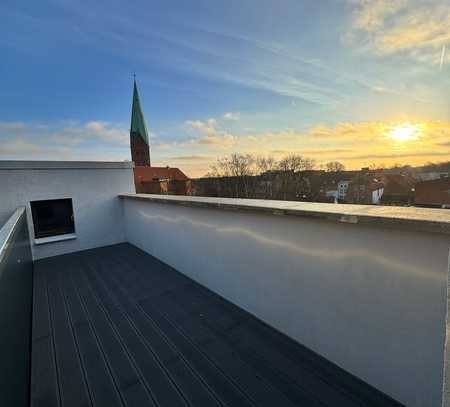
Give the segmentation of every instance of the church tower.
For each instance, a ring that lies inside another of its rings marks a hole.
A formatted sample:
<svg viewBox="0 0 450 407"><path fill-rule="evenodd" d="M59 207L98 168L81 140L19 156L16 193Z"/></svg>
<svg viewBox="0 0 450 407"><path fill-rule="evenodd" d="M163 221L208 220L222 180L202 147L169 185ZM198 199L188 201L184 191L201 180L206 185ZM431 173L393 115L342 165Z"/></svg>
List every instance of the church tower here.
<svg viewBox="0 0 450 407"><path fill-rule="evenodd" d="M135 79L134 81L131 124L130 133L130 138L131 154L132 160L135 164L135 166L144 166L151 167L150 158L149 141L147 129L143 113L141 107L139 96Z"/></svg>

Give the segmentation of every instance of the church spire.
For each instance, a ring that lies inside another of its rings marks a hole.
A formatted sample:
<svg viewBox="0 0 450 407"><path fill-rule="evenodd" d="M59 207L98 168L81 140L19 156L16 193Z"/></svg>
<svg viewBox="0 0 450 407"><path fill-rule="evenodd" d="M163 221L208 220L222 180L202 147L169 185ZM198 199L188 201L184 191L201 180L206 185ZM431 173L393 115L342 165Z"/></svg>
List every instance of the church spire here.
<svg viewBox="0 0 450 407"><path fill-rule="evenodd" d="M139 95L135 77L134 79L133 96L130 135L130 142L132 159L136 166L150 166L150 160L149 141L147 129L141 106Z"/></svg>

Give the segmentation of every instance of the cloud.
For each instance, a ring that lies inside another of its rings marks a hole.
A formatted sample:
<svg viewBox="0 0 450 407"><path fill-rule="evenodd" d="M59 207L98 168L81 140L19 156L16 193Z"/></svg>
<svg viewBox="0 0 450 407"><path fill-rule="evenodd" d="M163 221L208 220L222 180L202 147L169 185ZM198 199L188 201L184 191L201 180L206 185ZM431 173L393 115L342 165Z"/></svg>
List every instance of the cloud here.
<svg viewBox="0 0 450 407"><path fill-rule="evenodd" d="M1 151L2 155L7 155L19 153L34 155L42 152L42 150L39 146L21 138L15 138L17 139L7 140L2 143Z"/></svg>
<svg viewBox="0 0 450 407"><path fill-rule="evenodd" d="M301 131L293 129L255 134L246 134L230 133L220 130L231 137L233 142L228 144L223 140L224 135L213 135L211 127L205 122L195 126L206 132L211 139L211 143L204 141L203 136L182 148L191 149L208 157L216 155L228 154L232 152L248 153L258 155L271 155L278 159L291 153L301 154L315 159L320 163L335 160L341 161L349 168L357 168L374 163L387 165L396 163L400 160L415 165L421 164L437 158L450 160L450 146L447 142L450 138L450 122L430 121L405 122L399 121L367 121L365 122L341 122L333 126L319 125ZM392 137L393 130L402 126L406 127L411 126L417 130L412 138L402 142ZM198 160L196 169L191 172L198 175L199 168L203 168L203 173L207 172L206 163L210 160L205 160L204 164ZM222 144L219 151L216 144ZM212 126L213 130L218 131L216 127Z"/></svg>
<svg viewBox="0 0 450 407"><path fill-rule="evenodd" d="M339 123L332 127L322 125L313 127L308 132L317 139L333 139L343 141L362 142L367 145L368 142L376 143L392 141L389 137L390 132L397 127L406 126L412 126L418 134L419 142L435 143L440 140L446 140L450 139L450 122L436 121L423 121L411 122L393 121L387 122L374 121L370 122L358 122L354 123L348 122Z"/></svg>
<svg viewBox="0 0 450 407"><path fill-rule="evenodd" d="M352 18L352 23L354 28L364 30L370 32L375 32L383 28L385 24L385 20L390 16L397 13L407 5L407 0L350 0L350 2L354 7Z"/></svg>
<svg viewBox="0 0 450 407"><path fill-rule="evenodd" d="M232 120L236 121L240 119L240 112L228 112L223 115L224 120L225 119L228 120Z"/></svg>
<svg viewBox="0 0 450 407"><path fill-rule="evenodd" d="M19 122L0 122L0 159L39 159L65 159L77 157L95 159L105 159L108 155L112 157L129 158L128 133L121 125L99 121L90 121L85 123L69 122L61 122L49 124L38 124Z"/></svg>
<svg viewBox="0 0 450 407"><path fill-rule="evenodd" d="M21 122L0 122L0 132L11 132L15 133L24 130L26 126L25 123Z"/></svg>
<svg viewBox="0 0 450 407"><path fill-rule="evenodd" d="M219 146L223 148L227 148L232 146L236 144L236 137L228 133L222 135L206 136L193 140L193 143L195 143L207 145Z"/></svg>
<svg viewBox="0 0 450 407"><path fill-rule="evenodd" d="M403 54L417 60L440 65L443 46L450 42L450 5L447 1L441 0L432 1L426 0L348 0L352 10L350 28L343 36L344 42L356 47L361 51L380 55Z"/></svg>
<svg viewBox="0 0 450 407"><path fill-rule="evenodd" d="M193 144L216 146L222 148L227 148L232 146L235 144L236 138L228 132L218 129L217 124L217 120L214 118L210 118L205 121L199 120L195 120L193 121L189 120L185 122L185 127L189 130L193 131L196 137L188 141L192 145Z"/></svg>
<svg viewBox="0 0 450 407"><path fill-rule="evenodd" d="M188 155L184 156L173 156L169 157L169 160L172 161L180 161L184 162L189 161L195 162L202 161L207 161L211 160L211 156L195 155Z"/></svg>
<svg viewBox="0 0 450 407"><path fill-rule="evenodd" d="M371 154L355 155L347 157L353 160L366 160L387 159L391 160L394 159L403 158L424 157L450 157L450 151L429 151L413 152L409 152L401 153L383 153Z"/></svg>
<svg viewBox="0 0 450 407"><path fill-rule="evenodd" d="M362 140L384 137L386 132L394 125L394 123L376 122L363 122L355 123L347 122L337 123L336 127L331 127L320 125L310 128L309 133L313 136L319 138L332 138Z"/></svg>
<svg viewBox="0 0 450 407"><path fill-rule="evenodd" d="M441 160L450 159L450 122L436 121L419 121L408 123L418 129L419 137L403 142L399 142L388 136L394 127L407 124L400 121L392 121L341 122L331 126L323 124L300 130L296 129L287 129L260 133L232 130L235 123L220 117L201 120L189 120L183 123L180 129L185 139L173 141L162 139L156 135L152 136L151 150L154 164L179 166L191 176L199 176L205 174L218 157L235 152L258 155L272 155L276 160L292 153L301 154L314 159L319 163L336 160L343 162L349 168L358 168L373 163L390 165L400 161L412 164L422 164L437 158ZM129 159L130 155L127 132L121 125L97 120L82 123L72 122L37 125L26 123L0 122L0 159L35 159L118 160Z"/></svg>
<svg viewBox="0 0 450 407"><path fill-rule="evenodd" d="M108 142L117 142L123 144L129 144L129 132L122 127L105 122L99 121L91 121L85 124L85 129L88 131L87 136L93 136Z"/></svg>
<svg viewBox="0 0 450 407"><path fill-rule="evenodd" d="M192 129L204 135L211 136L216 135L217 131L215 127L216 127L217 121L215 118L210 118L204 121L200 120L189 120L184 123L187 127Z"/></svg>

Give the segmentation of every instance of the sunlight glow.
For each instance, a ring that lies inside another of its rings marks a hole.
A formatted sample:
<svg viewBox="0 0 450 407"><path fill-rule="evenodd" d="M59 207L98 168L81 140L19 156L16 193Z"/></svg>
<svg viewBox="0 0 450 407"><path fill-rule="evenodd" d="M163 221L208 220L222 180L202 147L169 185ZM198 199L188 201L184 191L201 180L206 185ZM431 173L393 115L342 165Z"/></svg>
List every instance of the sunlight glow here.
<svg viewBox="0 0 450 407"><path fill-rule="evenodd" d="M407 122L391 127L388 133L388 137L398 142L404 142L418 139L421 135L422 131L420 126L416 124L412 124Z"/></svg>

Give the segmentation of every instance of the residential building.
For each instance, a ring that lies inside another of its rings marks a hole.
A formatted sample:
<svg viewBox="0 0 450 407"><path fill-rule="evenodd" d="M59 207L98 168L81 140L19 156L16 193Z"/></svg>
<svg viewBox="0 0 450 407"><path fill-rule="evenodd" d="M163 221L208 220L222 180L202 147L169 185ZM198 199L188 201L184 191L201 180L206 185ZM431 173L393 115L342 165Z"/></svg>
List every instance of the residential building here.
<svg viewBox="0 0 450 407"><path fill-rule="evenodd" d="M340 180L337 185L338 197L338 198L340 202L344 202L346 198L349 184L349 180Z"/></svg>
<svg viewBox="0 0 450 407"><path fill-rule="evenodd" d="M384 182L374 181L368 185L368 188L371 193L371 202L369 203L377 205L381 203L381 200L384 192L385 186Z"/></svg>
<svg viewBox="0 0 450 407"><path fill-rule="evenodd" d="M416 180L412 177L400 174L390 174L378 173L374 171L365 171L360 173L350 180L348 187L348 193L347 202L351 203L392 205L401 206L407 206L411 205L414 199L414 187Z"/></svg>
<svg viewBox="0 0 450 407"><path fill-rule="evenodd" d="M401 174L384 174L381 178L384 187L381 199L381 203L384 205L409 206L414 202L414 194L416 179L410 176Z"/></svg>
<svg viewBox="0 0 450 407"><path fill-rule="evenodd" d="M450 177L443 178L426 181L419 182L415 184L415 198L414 202L416 206L430 207L443 208L450 208Z"/></svg>
<svg viewBox="0 0 450 407"><path fill-rule="evenodd" d="M134 168L134 176L136 191L137 193L160 194L183 195L191 195L192 193L191 181L179 168L163 167L152 167L138 166Z"/></svg>
<svg viewBox="0 0 450 407"><path fill-rule="evenodd" d="M349 180L347 191L347 203L368 204L375 204L374 199L379 199L383 185L377 177L376 173L369 170L365 170L360 172Z"/></svg>
<svg viewBox="0 0 450 407"><path fill-rule="evenodd" d="M414 175L417 180L422 181L426 181L437 180L437 179L450 177L450 173L447 171L435 172L437 171L433 171L431 172L419 172Z"/></svg>

